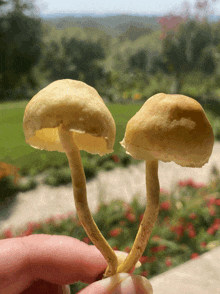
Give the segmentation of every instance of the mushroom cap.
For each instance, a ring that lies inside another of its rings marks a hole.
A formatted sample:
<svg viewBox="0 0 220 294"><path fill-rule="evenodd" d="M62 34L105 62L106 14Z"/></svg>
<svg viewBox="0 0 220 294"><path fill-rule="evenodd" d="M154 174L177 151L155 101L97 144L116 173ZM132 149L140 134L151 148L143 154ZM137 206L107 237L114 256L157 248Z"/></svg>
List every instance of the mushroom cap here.
<svg viewBox="0 0 220 294"><path fill-rule="evenodd" d="M148 99L141 108L129 121L126 127L125 136L121 144L131 156L137 159L151 160L156 159L166 162L173 161L178 164L185 167L202 167L209 159L211 155L214 143L214 136L212 128L202 107L197 101L189 97L182 95L159 93Z"/></svg>
<svg viewBox="0 0 220 294"><path fill-rule="evenodd" d="M92 87L80 81L68 79L54 81L36 94L29 102L26 107L24 115L23 124L24 133L26 142L36 149L44 149L50 151L57 151L64 152L58 133L58 128L61 123L65 129L72 131L72 135L79 149L95 154L103 155L112 152L115 139L116 128L113 117L96 90Z"/></svg>

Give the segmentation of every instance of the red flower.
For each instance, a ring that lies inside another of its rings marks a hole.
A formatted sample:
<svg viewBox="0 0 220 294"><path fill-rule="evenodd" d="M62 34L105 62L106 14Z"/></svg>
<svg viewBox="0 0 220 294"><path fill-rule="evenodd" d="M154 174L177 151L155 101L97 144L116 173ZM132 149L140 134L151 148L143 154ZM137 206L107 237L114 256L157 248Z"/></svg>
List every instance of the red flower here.
<svg viewBox="0 0 220 294"><path fill-rule="evenodd" d="M141 256L141 258L139 260L142 264L147 262L149 259L147 256Z"/></svg>
<svg viewBox="0 0 220 294"><path fill-rule="evenodd" d="M195 213L191 213L189 216L190 219L195 220L197 218L197 214Z"/></svg>
<svg viewBox="0 0 220 294"><path fill-rule="evenodd" d="M141 275L145 277L148 276L148 271L146 270L144 271L143 272L142 270Z"/></svg>
<svg viewBox="0 0 220 294"><path fill-rule="evenodd" d="M125 216L125 218L131 222L135 222L136 221L136 217L134 213L127 212Z"/></svg>
<svg viewBox="0 0 220 294"><path fill-rule="evenodd" d="M131 251L131 247L129 246L128 246L124 248L124 251L128 253Z"/></svg>
<svg viewBox="0 0 220 294"><path fill-rule="evenodd" d="M167 201L165 201L161 203L160 206L160 210L165 210L166 211L170 210L171 206L169 202Z"/></svg>
<svg viewBox="0 0 220 294"><path fill-rule="evenodd" d="M150 256L142 256L139 260L142 264L145 263L154 263L152 262L156 261L157 258L154 256L148 257Z"/></svg>
<svg viewBox="0 0 220 294"><path fill-rule="evenodd" d="M199 258L199 254L197 253L192 253L190 257L192 259L194 259Z"/></svg>
<svg viewBox="0 0 220 294"><path fill-rule="evenodd" d="M8 229L6 229L3 233L4 237L7 238L12 238L13 236L13 234L10 228Z"/></svg>
<svg viewBox="0 0 220 294"><path fill-rule="evenodd" d="M196 232L194 227L192 223L188 223L187 225L187 229L189 237L192 238L196 237Z"/></svg>
<svg viewBox="0 0 220 294"><path fill-rule="evenodd" d="M200 247L205 248L207 245L207 243L205 242L201 242L200 245Z"/></svg>
<svg viewBox="0 0 220 294"><path fill-rule="evenodd" d="M122 230L122 228L116 228L112 230L109 232L109 233L111 237L115 237L121 234Z"/></svg>
<svg viewBox="0 0 220 294"><path fill-rule="evenodd" d="M114 154L111 156L112 160L116 163L119 163L120 161L119 157L117 156L119 155Z"/></svg>
<svg viewBox="0 0 220 294"><path fill-rule="evenodd" d="M209 209L209 214L212 216L214 216L216 213L215 207L214 206L210 206Z"/></svg>
<svg viewBox="0 0 220 294"><path fill-rule="evenodd" d="M167 247L168 246L162 245L157 245L159 246L155 246L151 248L151 252L153 253L157 253L163 251L165 251Z"/></svg>
<svg viewBox="0 0 220 294"><path fill-rule="evenodd" d="M172 266L172 262L170 257L166 257L165 261L165 265L168 267Z"/></svg>
<svg viewBox="0 0 220 294"><path fill-rule="evenodd" d="M139 218L140 221L142 221L144 214L145 213L142 213Z"/></svg>
<svg viewBox="0 0 220 294"><path fill-rule="evenodd" d="M207 233L211 235L214 235L215 233L215 229L212 227L211 227L207 229Z"/></svg>
<svg viewBox="0 0 220 294"><path fill-rule="evenodd" d="M91 243L90 242L90 239L88 237L84 237L82 241L86 243L87 244Z"/></svg>
<svg viewBox="0 0 220 294"><path fill-rule="evenodd" d="M215 204L218 206L220 206L220 199L216 199Z"/></svg>
<svg viewBox="0 0 220 294"><path fill-rule="evenodd" d="M112 249L115 250L119 250L119 249L117 246L113 246Z"/></svg>
<svg viewBox="0 0 220 294"><path fill-rule="evenodd" d="M182 237L184 234L184 226L183 225L179 225L175 227L172 227L172 230L176 233L178 237Z"/></svg>
<svg viewBox="0 0 220 294"><path fill-rule="evenodd" d="M214 224L219 224L220 226L220 218L216 218L214 221Z"/></svg>
<svg viewBox="0 0 220 294"><path fill-rule="evenodd" d="M218 223L214 223L212 226L212 228L216 230L216 231L220 228L220 224Z"/></svg>
<svg viewBox="0 0 220 294"><path fill-rule="evenodd" d="M216 204L216 198L212 196L212 197L209 198L207 204L208 207L212 205Z"/></svg>

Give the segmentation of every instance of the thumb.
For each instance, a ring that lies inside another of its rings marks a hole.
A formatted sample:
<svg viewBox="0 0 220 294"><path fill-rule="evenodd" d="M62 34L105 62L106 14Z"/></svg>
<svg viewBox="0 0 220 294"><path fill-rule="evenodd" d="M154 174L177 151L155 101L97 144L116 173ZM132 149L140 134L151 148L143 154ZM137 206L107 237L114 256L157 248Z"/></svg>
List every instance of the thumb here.
<svg viewBox="0 0 220 294"><path fill-rule="evenodd" d="M153 294L153 290L151 285L149 281L144 277L137 275L133 275L125 273L120 273L102 280L96 282L88 286L78 293L79 294L97 294L95 293L104 294L136 294L134 293L141 294Z"/></svg>

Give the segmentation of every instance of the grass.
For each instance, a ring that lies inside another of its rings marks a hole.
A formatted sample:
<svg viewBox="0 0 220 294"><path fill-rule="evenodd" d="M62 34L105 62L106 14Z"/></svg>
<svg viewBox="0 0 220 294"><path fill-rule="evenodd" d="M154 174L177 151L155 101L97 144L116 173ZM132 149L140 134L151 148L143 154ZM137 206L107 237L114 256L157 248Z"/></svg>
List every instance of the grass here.
<svg viewBox="0 0 220 294"><path fill-rule="evenodd" d="M65 153L55 152L47 152L49 151L35 149L29 146L25 141L22 124L23 120L24 111L28 101L23 101L19 102L0 103L0 115L1 119L0 130L0 152L1 156L0 160L18 167L22 175L35 175L42 172L47 169L64 167L68 165L67 159ZM116 124L116 135L114 149L114 154L122 154L126 152L123 149L120 144L124 136L126 125L130 118L141 108L141 104L106 104L112 114ZM208 117L213 127L216 139L220 140L220 126L219 122L220 118L210 111L206 111ZM90 160L89 164L91 165L91 160L95 165L100 160L100 156L96 155L90 156L87 152L81 151L82 158L85 163ZM105 160L105 155L102 159Z"/></svg>
<svg viewBox="0 0 220 294"><path fill-rule="evenodd" d="M67 165L67 159L65 153L54 152L50 152L42 150L38 150L31 147L25 142L22 123L23 121L24 110L28 102L29 101L24 101L20 102L0 103L0 115L1 119L0 130L1 135L0 140L0 150L1 158L0 160L14 165L20 168L22 174L34 174L42 172L42 171L51 167L58 167ZM126 105L111 104L107 105L115 120L117 131L114 149L117 154L122 148L119 142L123 139L126 126L128 120L140 109L141 105ZM87 156L86 152L81 152L83 158ZM99 157L97 154L93 156Z"/></svg>

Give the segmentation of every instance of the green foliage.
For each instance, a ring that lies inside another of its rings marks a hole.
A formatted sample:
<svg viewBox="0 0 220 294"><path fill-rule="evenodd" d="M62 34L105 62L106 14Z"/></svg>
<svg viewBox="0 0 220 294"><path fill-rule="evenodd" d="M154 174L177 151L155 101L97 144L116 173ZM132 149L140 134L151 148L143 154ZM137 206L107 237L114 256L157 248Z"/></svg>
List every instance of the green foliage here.
<svg viewBox="0 0 220 294"><path fill-rule="evenodd" d="M14 182L12 178L14 177L10 176L7 176L0 179L0 203L7 203L9 204L13 197L19 192L19 188Z"/></svg>
<svg viewBox="0 0 220 294"><path fill-rule="evenodd" d="M155 57L153 61L153 71L162 70L164 73L174 75L176 79L175 89L173 89L173 93L180 93L186 73L194 71L199 71L209 75L214 73L216 69L216 60L213 48L212 28L207 22L201 23L195 20L189 20L189 21L180 23L179 29L176 31L172 30L168 31L162 42L162 50L161 55Z"/></svg>
<svg viewBox="0 0 220 294"><path fill-rule="evenodd" d="M141 259L142 266L135 270L135 274L142 275L151 278L191 259L197 258L202 254L215 247L220 245L220 181L218 178L207 186L195 183L190 179L186 181L180 181L173 192L171 194L161 190L159 216L147 246ZM135 196L131 204L118 200L108 203L101 203L97 212L94 216L94 220L102 233L114 250L129 252L136 236L145 208L138 202L138 195ZM55 216L46 222L38 224L31 223L21 230L16 232L15 236L24 236L32 234L46 234L67 235L78 239L91 245L91 243L79 221L71 214L68 216ZM78 291L87 285L79 282L71 286L73 293ZM14 236L12 232L8 228L4 233L1 238L5 238Z"/></svg>
<svg viewBox="0 0 220 294"><path fill-rule="evenodd" d="M104 59L104 52L102 48L99 43L88 41L80 40L73 38L68 39L63 37L60 42L53 41L47 45L47 50L43 59L42 64L42 71L48 71L49 80L52 81L60 79L68 78L77 80L81 80L92 86L96 86L98 80L103 79L104 75L102 68L98 65L97 61Z"/></svg>
<svg viewBox="0 0 220 294"><path fill-rule="evenodd" d="M36 65L40 58L41 54L41 20L31 15L33 9L26 3L22 3L17 0L9 1L13 8L5 14L1 15L0 20L0 62L1 66L0 71L0 82L1 100L13 100L17 99L19 95L27 95L27 83L31 87L35 86L35 82L32 78L31 71L34 65ZM23 98L24 96L19 98Z"/></svg>

